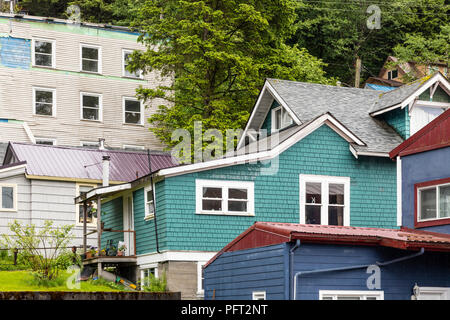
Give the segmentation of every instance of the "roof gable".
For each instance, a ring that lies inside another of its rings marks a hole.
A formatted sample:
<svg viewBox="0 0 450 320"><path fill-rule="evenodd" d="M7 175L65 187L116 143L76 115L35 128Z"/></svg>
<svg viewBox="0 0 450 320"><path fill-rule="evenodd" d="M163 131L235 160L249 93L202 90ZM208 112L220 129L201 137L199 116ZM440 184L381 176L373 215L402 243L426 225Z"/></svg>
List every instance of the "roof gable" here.
<svg viewBox="0 0 450 320"><path fill-rule="evenodd" d="M446 147L450 147L450 109L449 109L443 113L409 138L389 153L390 157L394 158L397 156L403 156Z"/></svg>

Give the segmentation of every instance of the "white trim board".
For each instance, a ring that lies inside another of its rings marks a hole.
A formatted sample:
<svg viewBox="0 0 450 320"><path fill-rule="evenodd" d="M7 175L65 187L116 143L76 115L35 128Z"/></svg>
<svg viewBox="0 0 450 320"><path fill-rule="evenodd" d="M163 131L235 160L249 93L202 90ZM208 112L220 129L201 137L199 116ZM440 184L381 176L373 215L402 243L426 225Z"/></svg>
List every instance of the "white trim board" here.
<svg viewBox="0 0 450 320"><path fill-rule="evenodd" d="M156 177L167 177L194 172L235 165L253 161L258 161L271 159L277 156L313 132L324 124L325 124L334 130L347 141L355 143L358 145L365 146L364 142L339 123L331 114L326 113L304 125L304 127L287 139L272 149L267 151L256 152L249 154L238 155L210 161L197 163L159 170L156 174Z"/></svg>
<svg viewBox="0 0 450 320"><path fill-rule="evenodd" d="M165 251L157 254L156 252L152 253L139 255L137 257L137 264L138 266L158 263L168 261L177 261L200 262L207 262L217 254L217 252L195 251Z"/></svg>

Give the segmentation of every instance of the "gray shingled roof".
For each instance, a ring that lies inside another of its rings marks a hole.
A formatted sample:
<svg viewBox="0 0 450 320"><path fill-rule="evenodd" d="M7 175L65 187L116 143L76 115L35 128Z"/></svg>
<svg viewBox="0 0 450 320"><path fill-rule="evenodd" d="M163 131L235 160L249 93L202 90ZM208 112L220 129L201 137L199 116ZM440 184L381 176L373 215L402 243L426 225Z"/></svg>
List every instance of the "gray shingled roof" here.
<svg viewBox="0 0 450 320"><path fill-rule="evenodd" d="M267 80L284 101L291 110L295 113L302 123L309 121L324 113L328 112L367 145L363 147L358 145L355 149L359 151L388 153L403 141L403 140L393 129L383 122L373 118L369 114L378 100L380 95L380 91L365 89L342 87L309 83L272 79Z"/></svg>
<svg viewBox="0 0 450 320"><path fill-rule="evenodd" d="M390 91L385 93L379 94L379 98L377 102L373 106L369 113L371 113L382 110L384 109L401 103L410 96L424 84L430 78L423 78L410 83L404 85L395 90Z"/></svg>

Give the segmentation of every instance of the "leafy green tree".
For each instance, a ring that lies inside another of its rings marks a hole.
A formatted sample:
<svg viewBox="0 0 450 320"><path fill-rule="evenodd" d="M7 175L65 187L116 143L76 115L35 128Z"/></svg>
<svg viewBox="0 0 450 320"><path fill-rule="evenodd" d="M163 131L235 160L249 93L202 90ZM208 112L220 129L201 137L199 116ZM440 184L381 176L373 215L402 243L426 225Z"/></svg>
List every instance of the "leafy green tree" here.
<svg viewBox="0 0 450 320"><path fill-rule="evenodd" d="M412 61L422 65L426 65L440 63L445 64L448 70L450 59L450 24L441 26L441 32L431 37L425 37L422 33L407 34L405 42L396 46L394 49L394 53L398 60L396 63L392 63L391 66L397 65L405 62ZM415 80L415 75L411 73L408 75L411 80Z"/></svg>
<svg viewBox="0 0 450 320"><path fill-rule="evenodd" d="M265 78L270 77L324 83L333 83L333 79L328 79L323 70L324 63L296 45L290 46L284 43L294 32L295 11L297 0L254 0L250 1L232 0L219 1L215 0L197 1L191 0L148 0L139 10L138 17L132 25L144 33L138 40L147 46L147 51L133 53L129 67L130 71L141 70L145 72L157 71L164 77L171 79L166 86L159 86L154 89L140 88L137 94L146 101L162 99L157 111L148 121L153 125L152 130L160 140L170 146L178 143L171 140L171 133L176 129L188 129L193 137L194 121L202 121L203 132L211 127L223 132L227 129L243 128Z"/></svg>
<svg viewBox="0 0 450 320"><path fill-rule="evenodd" d="M360 0L304 0L297 10L297 30L295 35L290 41L308 49L311 54L328 63L324 71L353 87L355 72L355 62L358 57L362 60L363 67L361 71L361 81L370 76L377 76L378 72L388 56L393 54L393 48L397 45L403 43L407 33L415 33L420 31L425 38L434 37L440 30L440 26L449 20L448 6L444 0L398 0L382 1ZM381 27L372 29L368 28L367 22L374 13L367 9L372 5L376 5L380 9Z"/></svg>

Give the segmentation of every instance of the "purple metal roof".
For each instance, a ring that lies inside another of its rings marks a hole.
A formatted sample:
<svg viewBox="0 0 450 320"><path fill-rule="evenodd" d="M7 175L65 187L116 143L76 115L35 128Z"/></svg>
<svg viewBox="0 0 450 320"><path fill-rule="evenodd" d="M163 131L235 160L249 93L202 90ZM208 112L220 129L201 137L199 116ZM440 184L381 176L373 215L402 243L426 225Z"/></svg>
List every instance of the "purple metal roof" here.
<svg viewBox="0 0 450 320"><path fill-rule="evenodd" d="M106 155L110 156L110 181L128 182L149 174L149 161L147 152L137 152L110 150L89 149L83 148L42 145L19 143L10 143L9 147L15 156L15 162L27 161L26 171L28 175L56 177L102 180L102 156ZM151 158L152 172L162 169L175 166L176 162L169 154L158 152L151 152Z"/></svg>

